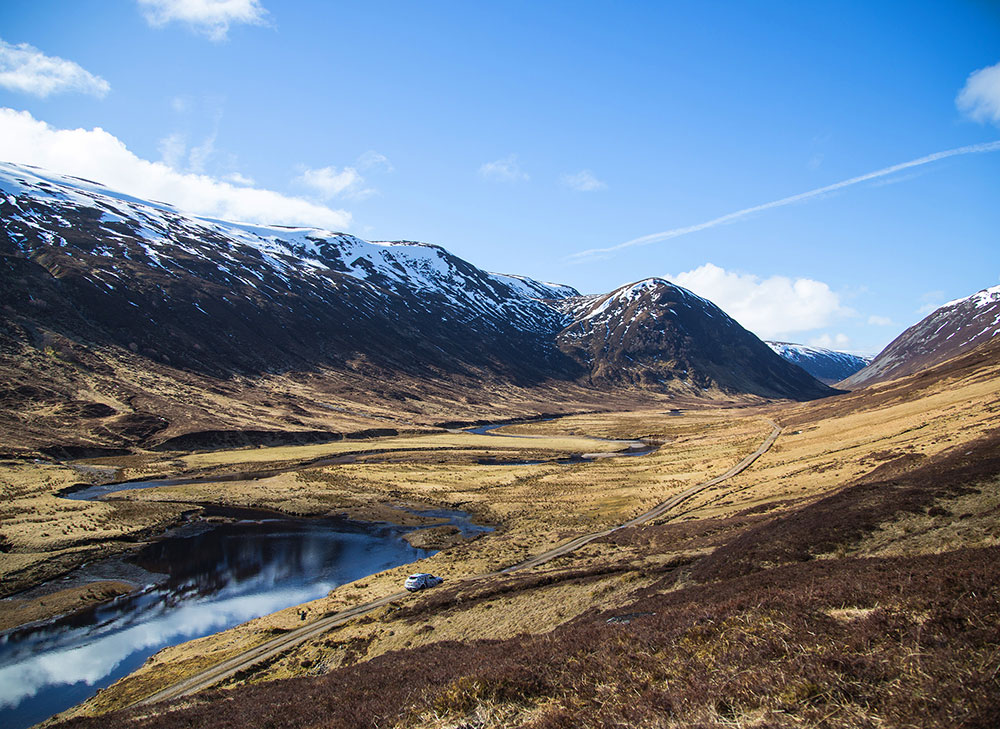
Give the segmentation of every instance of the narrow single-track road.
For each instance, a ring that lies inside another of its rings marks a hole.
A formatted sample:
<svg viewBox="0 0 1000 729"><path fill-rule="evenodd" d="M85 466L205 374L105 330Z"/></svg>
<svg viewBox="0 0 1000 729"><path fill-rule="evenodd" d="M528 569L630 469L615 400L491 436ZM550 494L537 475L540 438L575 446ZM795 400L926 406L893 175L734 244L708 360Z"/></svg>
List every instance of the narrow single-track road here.
<svg viewBox="0 0 1000 729"><path fill-rule="evenodd" d="M136 703L149 704L190 695L214 685L349 621L406 596L408 592L400 591L319 619L281 635L159 691ZM700 492L725 481L742 472L768 450L781 432L781 427L769 420L774 429L757 449L723 474L710 480L687 489L640 515L616 527L581 536L522 562L493 573L466 578L472 580L533 568L570 553L587 544L623 528L643 524L660 517Z"/></svg>

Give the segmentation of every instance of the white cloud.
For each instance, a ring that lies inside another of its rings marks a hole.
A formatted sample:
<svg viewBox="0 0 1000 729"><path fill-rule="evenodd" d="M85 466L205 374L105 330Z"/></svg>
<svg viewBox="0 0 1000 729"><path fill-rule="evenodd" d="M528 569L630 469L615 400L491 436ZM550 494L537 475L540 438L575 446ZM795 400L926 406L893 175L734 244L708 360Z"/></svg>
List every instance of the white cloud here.
<svg viewBox="0 0 1000 729"><path fill-rule="evenodd" d="M963 88L956 98L956 106L973 119L980 122L989 121L1000 125L1000 62L998 64L980 69L970 74Z"/></svg>
<svg viewBox="0 0 1000 729"><path fill-rule="evenodd" d="M846 347L850 340L846 334L842 333L838 333L832 336L827 332L819 336L811 338L808 342L808 346L819 347L829 349L842 349Z"/></svg>
<svg viewBox="0 0 1000 729"><path fill-rule="evenodd" d="M74 62L45 54L27 43L13 45L0 40L0 87L45 98L54 93L67 92L79 92L102 98L110 91L110 84L101 77L93 75Z"/></svg>
<svg viewBox="0 0 1000 729"><path fill-rule="evenodd" d="M299 184L311 189L324 199L330 199L338 196L356 199L362 199L376 193L374 189L364 187L364 177L353 167L346 167L341 169L331 166L315 169L306 169L294 180Z"/></svg>
<svg viewBox="0 0 1000 729"><path fill-rule="evenodd" d="M207 175L180 172L163 162L152 162L136 156L116 137L102 129L57 129L32 117L30 113L0 108L0 159L17 163L31 164L53 171L98 181L110 187L140 197L168 202L183 210L200 215L253 223L316 226L342 231L351 225L351 214L270 190L236 185Z"/></svg>
<svg viewBox="0 0 1000 729"><path fill-rule="evenodd" d="M355 166L350 166L339 169L334 166L313 169L300 165L300 175L295 178L294 182L311 190L323 199L330 199L338 196L353 200L362 200L378 193L376 189L366 186L366 181L359 169L375 172L391 173L395 170L386 156L374 151L368 151L359 156Z"/></svg>
<svg viewBox="0 0 1000 729"><path fill-rule="evenodd" d="M599 179L589 170L583 170L574 174L566 174L561 177L562 184L572 189L583 192L602 190L607 188L607 184Z"/></svg>
<svg viewBox="0 0 1000 729"><path fill-rule="evenodd" d="M836 318L851 314L850 310L842 305L838 296L826 283L806 278L793 279L783 276L772 276L764 279L755 275L728 271L711 263L707 263L697 268L668 278L676 283L713 302L748 329L763 339L777 339L790 333L806 331L829 325Z"/></svg>
<svg viewBox="0 0 1000 729"><path fill-rule="evenodd" d="M880 326L888 326L893 324L892 320L888 317L877 315L870 315L867 320L869 325Z"/></svg>
<svg viewBox="0 0 1000 729"><path fill-rule="evenodd" d="M137 0L148 23L155 27L162 27L174 21L185 23L197 32L203 33L213 41L220 41L225 39L231 25L239 24L264 25L267 12L258 0Z"/></svg>
<svg viewBox="0 0 1000 729"><path fill-rule="evenodd" d="M510 182L525 181L530 179L528 174L521 170L519 162L515 154L511 154L506 157L490 162L484 163L479 169L479 173L483 178L493 180L505 182Z"/></svg>

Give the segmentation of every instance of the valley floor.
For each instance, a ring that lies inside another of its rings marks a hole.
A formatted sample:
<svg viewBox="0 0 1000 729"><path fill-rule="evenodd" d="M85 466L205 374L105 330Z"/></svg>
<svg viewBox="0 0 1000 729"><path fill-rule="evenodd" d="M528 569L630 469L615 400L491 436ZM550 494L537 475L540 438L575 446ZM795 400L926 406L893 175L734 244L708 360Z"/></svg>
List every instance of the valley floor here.
<svg viewBox="0 0 1000 729"><path fill-rule="evenodd" d="M156 654L144 667L62 718L82 727L203 725L476 727L523 726L996 726L1000 718L1000 606L994 586L1000 574L1000 369L993 349L960 358L919 376L812 403L671 412L664 408L572 416L502 428L499 436L450 432L328 444L191 453L149 453L87 462L89 475L64 465L7 464L14 498L5 500L3 574L27 585L92 553L128 549L198 503L262 507L302 515L342 513L365 519L403 518L407 505L432 504L468 511L497 529L473 541L456 543L425 560L339 587L325 597ZM391 599L379 610L343 623L179 704L132 706L155 692L300 625L303 608L311 620L398 593L403 578L414 570L445 576L441 588ZM533 569L479 579L579 536L621 524L668 498L723 473L758 447L771 430L770 420L783 427L776 443L747 470L697 494L651 523L626 527ZM106 502L68 502L52 494L80 480L106 478L188 475L217 480L117 493ZM594 448L594 438L656 443L650 455L560 463L568 454L621 449L621 443ZM243 473L259 477L219 481L218 476Z"/></svg>

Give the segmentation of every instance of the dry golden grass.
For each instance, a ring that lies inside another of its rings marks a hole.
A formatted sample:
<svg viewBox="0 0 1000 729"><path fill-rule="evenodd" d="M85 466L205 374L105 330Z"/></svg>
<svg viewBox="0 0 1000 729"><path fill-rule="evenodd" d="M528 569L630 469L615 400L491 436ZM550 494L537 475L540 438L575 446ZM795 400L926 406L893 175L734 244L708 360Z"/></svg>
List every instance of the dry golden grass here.
<svg viewBox="0 0 1000 729"><path fill-rule="evenodd" d="M490 451L495 450L514 453L526 450L551 451L564 454L591 452L597 445L592 438L578 437L533 437L529 440L501 435L479 435L460 431L421 435L409 435L360 441L341 441L325 444L210 452L194 454L180 458L186 470L194 470L214 466L240 464L282 464L312 461L350 453L360 454L377 451L443 450ZM607 443L608 449L623 448L623 444Z"/></svg>
<svg viewBox="0 0 1000 729"><path fill-rule="evenodd" d="M598 460L589 464L492 466L467 463L358 463L309 468L256 481L198 484L120 493L119 499L197 501L274 508L293 513L316 513L323 509L356 513L376 504L433 504L462 509L498 525L497 531L422 560L335 589L329 596L303 605L313 617L329 614L397 591L406 575L419 569L444 576L447 584L513 564L575 536L618 524L648 509L665 498L728 469L759 445L771 426L761 417L734 419L711 413L687 419L663 416L658 410L637 414L571 417L560 421L568 429L585 429L599 423L619 439L632 435L650 436L665 445L651 455ZM463 640L549 630L599 601L610 606L652 578L614 574L579 583L556 584L476 603L478 607L432 616L420 625L394 624L389 610L378 619L361 618L334 632L339 658L321 656L332 651L325 639L308 643L255 675L255 680L310 673L350 660L447 638ZM192 658L233 642L252 646L262 631L291 629L302 625L295 607L194 642L166 649L138 671L101 694L103 704L126 705L126 699L163 685L159 672L194 665ZM498 439L513 448L536 449L539 443L587 445L594 452L594 440L546 433L547 438L503 438L450 433L416 440L467 445L471 439L496 453ZM610 551L607 546L591 545L576 555L556 561L559 569L603 559ZM627 426L641 427L640 432L627 433Z"/></svg>
<svg viewBox="0 0 1000 729"><path fill-rule="evenodd" d="M786 428L773 447L748 470L721 486L703 493L687 504L685 518L719 517L762 504L823 496L885 464L896 462L895 467L908 468L918 464L923 457L931 456L963 442L969 442L997 427L1000 366L994 377L984 377L981 371L958 373L912 399L893 397L877 400L874 405L836 410L837 399L761 410ZM893 382L873 387L873 394L893 391Z"/></svg>
<svg viewBox="0 0 1000 729"><path fill-rule="evenodd" d="M67 588L37 597L22 599L8 598L0 602L0 632L31 622L47 620L53 617L81 610L93 604L103 602L132 591L136 586L118 581L99 581L83 585Z"/></svg>
<svg viewBox="0 0 1000 729"><path fill-rule="evenodd" d="M743 474L697 495L663 520L690 522L725 519L754 507L780 511L826 495L877 469L902 470L997 427L998 371L957 371L913 396L882 384L865 395L849 395L815 403L693 411L676 418L662 408L575 416L503 428L502 434L544 436L540 438L502 438L449 433L317 446L158 456L141 467L240 470L276 464L288 466L353 450L371 454L361 462L299 468L263 479L188 485L120 494L118 498L148 505L156 501L194 501L265 507L298 514L340 512L370 516L415 504L430 504L462 509L498 526L498 531L430 557L341 587L305 606L311 616L323 616L397 591L405 574L418 570L444 575L446 589L467 577L491 572L585 533L621 523L679 492L724 472L757 447L770 430L769 417L786 427L772 449ZM700 553L666 547L656 555L627 544L595 543L532 572L546 580L504 592L505 576L484 587L472 584L461 602L434 608L434 593L405 597L398 606L355 620L293 650L241 680L259 681L317 673L394 650L445 640L465 641L547 631L591 608L625 604L637 589L651 585L662 566ZM857 554L900 554L997 543L995 511L1000 498L995 485L979 494L961 496L940 508L960 516L965 508L979 517L956 521L940 515L914 515L888 524L857 546ZM101 706L86 705L81 712L102 711L131 701L196 670L205 656L220 657L260 641L271 631L299 627L298 608L290 608L195 642L165 649L140 670L101 694ZM663 445L653 454L572 465L483 466L474 460L497 454L591 452L587 438L626 439L644 437ZM498 588L494 598L476 593ZM845 612L838 620L861 618ZM590 577L571 577L584 569Z"/></svg>
<svg viewBox="0 0 1000 729"><path fill-rule="evenodd" d="M123 551L131 546L126 542L149 532L160 531L177 517L184 507L176 504L151 504L72 501L56 496L60 490L85 480L85 474L66 466L8 461L0 465L0 537L6 546L0 553L0 589L4 595L9 595L60 574L85 561Z"/></svg>

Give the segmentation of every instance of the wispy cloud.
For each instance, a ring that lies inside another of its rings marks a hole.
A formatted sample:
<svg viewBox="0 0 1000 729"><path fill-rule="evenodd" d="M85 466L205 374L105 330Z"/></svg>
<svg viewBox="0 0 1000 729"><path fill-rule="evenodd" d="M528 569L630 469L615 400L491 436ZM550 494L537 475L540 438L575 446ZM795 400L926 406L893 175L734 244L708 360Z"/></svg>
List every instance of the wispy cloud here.
<svg viewBox="0 0 1000 729"><path fill-rule="evenodd" d="M244 186L252 186L256 183L253 179L244 175L239 172L233 172L226 175L224 179L237 185Z"/></svg>
<svg viewBox="0 0 1000 729"><path fill-rule="evenodd" d="M479 175L486 179L505 182L510 182L525 181L529 179L529 175L522 170L516 155L511 154L503 158L490 162L484 163L479 169Z"/></svg>
<svg viewBox="0 0 1000 729"><path fill-rule="evenodd" d="M69 92L78 92L102 98L109 92L110 86L106 80L87 71L75 62L52 56L48 56L38 49L26 43L11 44L0 39L0 87L45 98L54 93Z"/></svg>
<svg viewBox="0 0 1000 729"><path fill-rule="evenodd" d="M370 150L359 156L357 164L360 169L365 170L377 170L388 173L393 172L395 168L390 161L385 155L373 150Z"/></svg>
<svg viewBox="0 0 1000 729"><path fill-rule="evenodd" d="M980 69L971 74L956 99L956 106L973 119L980 122L989 121L995 124L1000 124L1000 62L998 64Z"/></svg>
<svg viewBox="0 0 1000 729"><path fill-rule="evenodd" d="M53 171L98 181L111 187L140 197L164 201L191 213L230 220L268 224L303 225L342 230L351 226L351 213L270 190L246 185L204 174L178 171L164 162L143 159L131 152L121 140L102 129L57 129L23 111L0 109L0 159L17 163L31 164ZM172 150L160 148L166 158ZM174 139L175 155L179 148Z"/></svg>
<svg viewBox="0 0 1000 729"><path fill-rule="evenodd" d="M263 25L266 20L267 12L258 0L137 0L148 23L155 27L162 27L172 22L181 22L214 41L221 41L226 39L230 26L236 24Z"/></svg>
<svg viewBox="0 0 1000 729"><path fill-rule="evenodd" d="M590 249L571 255L570 258L606 257L607 255L629 247L642 246L680 237L735 221L753 214L807 200L854 185L955 156L986 153L1000 151L1000 141L965 146L932 154L851 178L843 181L777 200L736 211L704 222L668 230L636 238L610 247Z"/></svg>
<svg viewBox="0 0 1000 729"><path fill-rule="evenodd" d="M299 167L300 174L293 180L296 184L307 188L324 200L340 197L356 201L365 199L377 194L379 190L368 186L365 178L359 170L365 170L367 174L390 173L394 171L394 167L385 155L371 150L360 155L354 165L341 168L330 166L319 168L309 168L303 165Z"/></svg>
<svg viewBox="0 0 1000 729"><path fill-rule="evenodd" d="M602 190L607 188L607 184L599 179L589 170L583 170L574 174L566 174L561 177L561 183L565 186L577 191L586 192Z"/></svg>
<svg viewBox="0 0 1000 729"><path fill-rule="evenodd" d="M312 190L324 199L331 199L339 196L343 197L362 198L375 194L375 190L364 187L364 177L353 167L346 167L339 169L333 166L313 169L306 168L294 181Z"/></svg>
<svg viewBox="0 0 1000 729"><path fill-rule="evenodd" d="M921 297L921 303L920 308L916 309L916 313L926 316L943 305L945 301L945 292L942 290L933 290L924 293Z"/></svg>
<svg viewBox="0 0 1000 729"><path fill-rule="evenodd" d="M891 318L879 315L870 315L867 321L869 325L878 326L888 326L893 324L892 320Z"/></svg>

